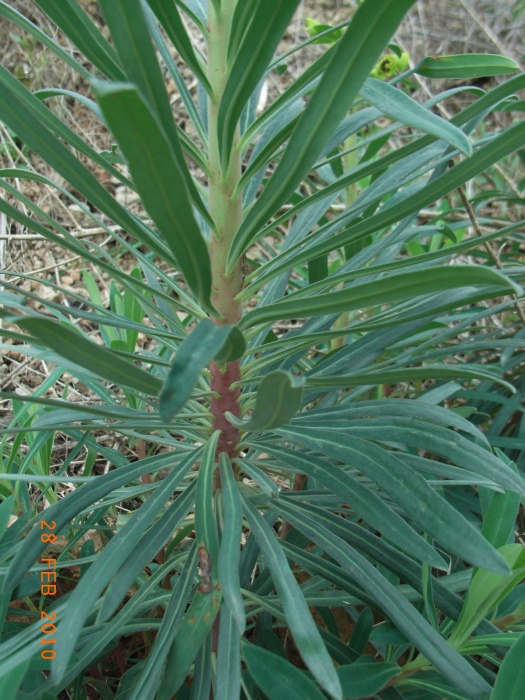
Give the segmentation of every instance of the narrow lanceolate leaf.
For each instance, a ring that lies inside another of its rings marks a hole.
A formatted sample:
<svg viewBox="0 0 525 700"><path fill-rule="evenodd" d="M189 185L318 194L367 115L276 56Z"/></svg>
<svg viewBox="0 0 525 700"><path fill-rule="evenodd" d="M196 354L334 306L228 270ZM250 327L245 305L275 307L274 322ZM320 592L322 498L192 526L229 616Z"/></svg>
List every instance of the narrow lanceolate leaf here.
<svg viewBox="0 0 525 700"><path fill-rule="evenodd" d="M155 14L159 22L187 65L209 93L211 90L210 85L193 47L192 43L182 20L177 6L174 1L170 2L163 0L147 0L147 2Z"/></svg>
<svg viewBox="0 0 525 700"><path fill-rule="evenodd" d="M242 533L242 511L237 482L233 475L231 463L226 453L221 453L220 458L220 471L222 491L223 517L223 527L218 560L218 577L226 605L230 608L231 613L241 635L244 633L246 621L244 606L241 593L240 574L240 544Z"/></svg>
<svg viewBox="0 0 525 700"><path fill-rule="evenodd" d="M305 243L302 241L276 257L258 272L258 285L301 263L341 247L351 242L360 240L369 234L374 233L420 211L420 209L431 204L485 170L512 152L522 147L525 137L525 122L519 122L475 151L471 157L463 160L442 175L429 182L416 193L412 192L394 206L383 209L376 214L351 226L326 240L315 243L315 237Z"/></svg>
<svg viewBox="0 0 525 700"><path fill-rule="evenodd" d="M321 692L304 671L299 669L284 658L253 644L244 644L243 649L243 656L251 676L259 687L270 700L288 700L301 697L310 700L325 700L325 695Z"/></svg>
<svg viewBox="0 0 525 700"><path fill-rule="evenodd" d="M219 638L217 652L217 667L214 700L239 700L241 692L241 656L240 652L241 634L236 624L230 608L223 603L220 614Z"/></svg>
<svg viewBox="0 0 525 700"><path fill-rule="evenodd" d="M394 663L378 663L372 656L364 656L351 664L343 665L338 668L338 673L346 700L359 699L374 695L380 691L386 683L401 672L400 667Z"/></svg>
<svg viewBox="0 0 525 700"><path fill-rule="evenodd" d="M213 590L209 592L202 592L200 585L182 621L167 660L166 667L169 671L164 675L158 696L158 700L168 700L173 697L183 683L189 670L212 627L221 605L221 595L219 590Z"/></svg>
<svg viewBox="0 0 525 700"><path fill-rule="evenodd" d="M502 293L521 293L520 287L498 272L486 267L476 266L457 266L438 267L424 270L413 270L392 275L370 282L354 285L348 288L315 296L296 299L291 295L276 303L254 309L246 314L240 324L244 329L257 324L271 322L281 319L297 318L344 312L366 307L400 301L460 287L491 285L490 297L494 297L494 286L498 287Z"/></svg>
<svg viewBox="0 0 525 700"><path fill-rule="evenodd" d="M472 146L467 136L456 126L426 109L402 91L380 80L369 78L365 82L360 91L360 95L368 102L387 116L406 125L435 136L443 140L467 155L472 154Z"/></svg>
<svg viewBox="0 0 525 700"><path fill-rule="evenodd" d="M211 588L213 582L217 580L217 570L219 547L219 542L215 522L213 491L214 471L217 465L214 457L220 432L216 431L210 438L206 445L199 472L195 502L195 538L199 553L202 581L201 588Z"/></svg>
<svg viewBox="0 0 525 700"><path fill-rule="evenodd" d="M525 686L525 634L524 632L513 645L505 657L498 673L492 694L491 695L491 700L521 700Z"/></svg>
<svg viewBox="0 0 525 700"><path fill-rule="evenodd" d="M298 584L288 564L287 560L274 531L245 497L241 494L245 516L249 522L252 532L264 556L285 613L286 619L298 650L306 665L322 688L332 697L342 700L342 690L332 662Z"/></svg>
<svg viewBox="0 0 525 700"><path fill-rule="evenodd" d="M56 656L52 663L52 671L58 680L63 678L83 626L100 596L120 567L126 560L136 544L137 540L155 520L193 463L193 454L175 468L121 530L117 533L97 556L97 560L88 570L76 587L68 602L69 614L59 621L57 632Z"/></svg>
<svg viewBox="0 0 525 700"><path fill-rule="evenodd" d="M432 628L420 614L392 584L364 557L349 545L316 521L307 517L299 518L295 514L287 513L287 518L297 529L308 537L341 565L346 572L372 597L400 631L436 668L456 686L473 697L486 699L491 689L487 683L447 642L437 631Z"/></svg>
<svg viewBox="0 0 525 700"><path fill-rule="evenodd" d="M114 50L76 0L35 0L36 4L53 20L83 54L92 62L95 67L112 80L122 80L125 76Z"/></svg>
<svg viewBox="0 0 525 700"><path fill-rule="evenodd" d="M196 384L202 370L223 348L233 327L229 326L217 326L208 319L203 319L182 343L177 351L159 398L159 409L161 417L165 422L169 422L185 404Z"/></svg>
<svg viewBox="0 0 525 700"><path fill-rule="evenodd" d="M501 556L469 522L431 487L422 476L391 453L379 446L361 439L345 431L310 427L298 428L291 426L278 431L301 444L357 468L372 479L424 530L458 556L479 566L501 573L508 572L508 566Z"/></svg>
<svg viewBox="0 0 525 700"><path fill-rule="evenodd" d="M55 504L46 509L46 515L50 521L55 521L57 533L84 509L89 507L115 490L136 479L144 474L173 466L173 458L171 454L167 454L146 459L127 465L125 469L117 469L97 477L95 481L86 486L71 492ZM11 593L47 546L41 540L41 531L40 526L36 525L27 536L18 550L8 569L7 574L2 581L0 594ZM197 460L202 450L193 450L191 456L190 467Z"/></svg>
<svg viewBox="0 0 525 700"><path fill-rule="evenodd" d="M189 286L206 309L211 310L211 268L207 244L194 217L184 178L174 156L168 139L160 124L135 87L129 84L109 84L96 81L95 89L102 111L128 163L131 174L144 205L170 249Z"/></svg>
<svg viewBox="0 0 525 700"><path fill-rule="evenodd" d="M489 506L483 520L482 534L496 549L507 544L511 535L513 535L521 500L519 495L511 491L506 491L503 493L493 493L491 499ZM518 474L518 471L515 464L509 460L503 453L498 450L499 456L506 464Z"/></svg>
<svg viewBox="0 0 525 700"><path fill-rule="evenodd" d="M494 374L483 369L479 369L474 365L442 365L429 365L415 368L413 367L371 372L357 372L353 375L320 376L306 377L306 387L323 387L327 386L336 387L363 386L377 384L393 384L412 381L449 378L456 378L489 379L506 387L511 391L515 391L513 385Z"/></svg>
<svg viewBox="0 0 525 700"><path fill-rule="evenodd" d="M211 224L207 209L204 205L185 161L177 127L173 115L164 79L156 57L152 40L141 5L141 0L101 0L101 6L126 75L128 80L136 86L149 107L155 115L167 139L169 147L176 162L190 198L203 217ZM177 188L179 198L183 193L174 181L173 186Z"/></svg>
<svg viewBox="0 0 525 700"><path fill-rule="evenodd" d="M277 370L265 376L258 388L255 408L250 419L245 422L236 418L231 414L227 415L232 424L246 431L260 431L272 429L285 424L294 416L301 407L304 379L282 370Z"/></svg>
<svg viewBox="0 0 525 700"><path fill-rule="evenodd" d="M28 331L46 347L50 348L60 355L99 377L116 384L150 395L157 394L161 386L161 382L159 378L137 367L132 363L121 358L110 350L91 341L75 330L51 320L33 317L17 317L12 320L19 326Z"/></svg>
<svg viewBox="0 0 525 700"><path fill-rule="evenodd" d="M172 260L171 255L152 232L122 206L75 156L52 132L40 117L40 110L31 105L32 100L41 103L35 98L27 95L28 91L20 83L16 90L6 78L7 70L0 65L0 81L2 85L2 100L0 100L0 120L4 121L30 149L35 151L58 173L65 179L68 184L80 192L87 200L124 229L134 236L163 260ZM21 97L21 91L27 93ZM16 218L16 213L12 215Z"/></svg>
<svg viewBox="0 0 525 700"><path fill-rule="evenodd" d="M407 11L416 0L367 0L358 9L348 29L336 46L329 64L318 86L309 101L276 170L263 193L250 212L234 239L230 253L229 261L232 266L254 238L257 232L290 196L297 186L310 170L337 126L348 110L383 49Z"/></svg>
<svg viewBox="0 0 525 700"><path fill-rule="evenodd" d="M258 2L254 8L250 24L235 54L235 58L222 94L219 108L218 121L220 125L219 138L219 148L224 165L227 165L236 127L243 109L261 78L264 74L291 19L300 0L265 0L265 2Z"/></svg>
<svg viewBox="0 0 525 700"><path fill-rule="evenodd" d="M413 557L428 562L437 569L446 570L447 564L427 541L397 512L390 507L375 491L368 488L340 467L327 460L284 447L276 448L265 443L262 449L295 469L310 476L325 488L345 500L356 514L400 549ZM275 502L281 505L283 499Z"/></svg>
<svg viewBox="0 0 525 700"><path fill-rule="evenodd" d="M484 77L507 74L519 70L519 66L511 59L500 55L486 54L460 54L449 56L427 57L416 67L415 72L427 78L456 78L463 79Z"/></svg>
<svg viewBox="0 0 525 700"><path fill-rule="evenodd" d="M180 624L186 606L189 598L197 564L197 549L195 544L189 552L183 569L174 588L164 615L154 643L148 654L145 665L134 687L129 700L140 700L147 697L154 697L162 678L169 674L171 669L164 670L165 662Z"/></svg>

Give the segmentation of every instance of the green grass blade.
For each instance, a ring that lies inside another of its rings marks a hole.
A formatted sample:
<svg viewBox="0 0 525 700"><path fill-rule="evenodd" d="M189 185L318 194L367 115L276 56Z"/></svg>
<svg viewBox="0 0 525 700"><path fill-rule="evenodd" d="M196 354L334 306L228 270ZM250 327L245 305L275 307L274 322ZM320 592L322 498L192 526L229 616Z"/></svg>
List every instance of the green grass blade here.
<svg viewBox="0 0 525 700"><path fill-rule="evenodd" d="M189 286L207 309L211 311L211 269L208 248L193 214L185 182L178 164L173 155L167 136L135 87L128 84L109 85L97 81L95 89L104 115L128 162L131 174L145 207L161 232Z"/></svg>
<svg viewBox="0 0 525 700"><path fill-rule="evenodd" d="M284 553L274 531L245 497L241 494L245 516L264 556L285 613L286 619L298 650L307 666L323 689L333 697L342 699L341 687L329 655L316 626L297 582L290 569Z"/></svg>
<svg viewBox="0 0 525 700"><path fill-rule="evenodd" d="M416 0L368 0L359 7L348 29L338 43L327 68L318 86L311 97L273 176L237 233L231 247L229 261L231 266L255 238L259 230L267 221L292 194L297 186L308 173L335 129L350 107L358 92L388 41L404 16Z"/></svg>

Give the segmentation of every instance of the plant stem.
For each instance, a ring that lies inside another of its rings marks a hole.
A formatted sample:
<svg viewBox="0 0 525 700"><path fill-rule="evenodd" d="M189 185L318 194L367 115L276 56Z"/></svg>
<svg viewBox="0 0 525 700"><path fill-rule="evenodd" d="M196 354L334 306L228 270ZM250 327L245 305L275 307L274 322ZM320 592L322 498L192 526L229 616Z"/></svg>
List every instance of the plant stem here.
<svg viewBox="0 0 525 700"><path fill-rule="evenodd" d="M210 253L212 272L212 303L221 316L212 320L218 325L237 324L242 317L242 303L234 299L242 289L243 282L242 261L238 261L230 275L226 273L226 264L231 242L242 220L242 198L233 194L241 175L241 157L237 147L239 135L237 130L230 155L228 168L226 173L221 165L219 146L219 108L228 73L227 52L230 29L236 2L232 0L222 2L220 11L215 10L214 3L209 0L208 77L213 91L213 97L209 102L209 190L210 212L217 230L210 234ZM239 417L240 409L239 402L240 388L231 389L231 385L240 379L240 362L229 363L223 368L212 362L210 366L211 374L211 389L219 395L211 401L211 410L214 416L212 430L222 430L218 445L218 453L224 451L234 458L240 437L239 431L231 425L224 414L228 410Z"/></svg>

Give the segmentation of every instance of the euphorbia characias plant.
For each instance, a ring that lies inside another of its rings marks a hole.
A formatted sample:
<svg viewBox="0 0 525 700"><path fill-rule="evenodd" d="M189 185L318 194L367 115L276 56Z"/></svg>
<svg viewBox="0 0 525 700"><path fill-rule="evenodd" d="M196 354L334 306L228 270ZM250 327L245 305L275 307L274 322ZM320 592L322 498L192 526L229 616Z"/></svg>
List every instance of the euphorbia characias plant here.
<svg viewBox="0 0 525 700"><path fill-rule="evenodd" d="M16 516L1 542L3 618L24 598L32 626L6 622L0 648L0 682L12 698L50 698L65 690L99 689L101 697L202 699L417 697L485 698L491 694L496 674L468 655L486 656L498 667L523 618L513 610L511 638L492 622L496 609L523 576L523 554L509 540L525 484L512 465L462 413L439 406L466 383L507 381L480 365L454 360L478 334L475 323L495 312L479 302L511 294L497 310L514 309L522 271L449 261L481 244L477 236L411 257L406 246L443 231L441 224L421 223L417 215L523 145L524 123L480 134L476 126L496 108L511 108L514 94L525 87L525 75L518 74L487 92L472 87L475 99L449 121L434 114L433 107L456 93L452 88L421 105L395 86L410 75L468 78L516 72L518 66L502 56L474 55L423 59L412 69L402 52L382 54L415 0L365 0L323 53L258 114L260 88L300 47L278 54L300 0L99 0L107 35L75 0L35 0L35 4L77 49L70 54L56 38L0 0L0 15L34 37L89 85L91 96L51 86L33 92L1 67L0 118L34 156L34 169L13 165L1 171L1 212L82 259L89 298L64 289L64 302L41 298L41 312L26 305L38 295L20 289L5 271L2 301L3 336L17 341L17 351L44 359L56 368L5 434L68 436L82 453L105 459L110 467L102 474L83 473L76 488L44 511L66 544L49 549L40 537L45 493L77 478L63 473L31 473L31 462L14 456L3 486L0 525ZM80 239L26 195L23 184L33 179L75 204L135 262L132 272L88 237ZM65 97L79 102L110 131L116 147L98 150L57 115L52 106ZM81 566L77 583L55 598L40 597L38 574L43 553L56 556L58 581L63 567ZM122 679L104 681L104 660L113 652L123 665L123 638L142 640ZM41 659L40 608L57 620L52 659ZM126 209L100 176L139 193L142 214ZM186 132L173 117L166 76L174 82L192 127ZM85 403L68 402L68 372L88 389ZM89 267L111 278L110 305L105 307ZM115 524L117 504L139 500L137 511ZM124 436L128 452L108 447L100 436ZM457 490L483 502L479 512L462 506ZM512 233L518 224L483 235L482 244ZM196 81L196 91L182 78L181 62ZM86 533L100 530L97 552ZM514 670L503 667L500 688ZM463 597L474 569L472 595ZM484 641L469 651L470 635ZM378 74L386 59L396 67ZM27 490L28 472L37 490ZM54 387L58 397L42 397Z"/></svg>

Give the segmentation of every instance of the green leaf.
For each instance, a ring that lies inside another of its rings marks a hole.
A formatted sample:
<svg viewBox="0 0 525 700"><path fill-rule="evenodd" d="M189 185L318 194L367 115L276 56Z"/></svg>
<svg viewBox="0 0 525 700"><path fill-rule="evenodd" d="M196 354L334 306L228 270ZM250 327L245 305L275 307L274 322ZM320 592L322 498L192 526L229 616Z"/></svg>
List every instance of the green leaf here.
<svg viewBox="0 0 525 700"><path fill-rule="evenodd" d="M12 495L4 499L0 506L0 542L4 536L9 523L9 520L12 514L14 505L15 497Z"/></svg>
<svg viewBox="0 0 525 700"><path fill-rule="evenodd" d="M468 138L459 128L420 105L405 93L389 84L382 81L369 78L365 82L360 91L361 96L384 114L392 119L437 137L443 140L467 155L472 155L472 146Z"/></svg>
<svg viewBox="0 0 525 700"><path fill-rule="evenodd" d="M497 606L515 587L525 576L525 549L519 544L509 544L499 548L499 552L508 564L512 571L506 574L498 574L481 569L476 571L471 581L463 609L456 626L448 642L456 648L460 646L488 613L495 610Z"/></svg>
<svg viewBox="0 0 525 700"><path fill-rule="evenodd" d="M384 499L374 491L368 488L342 468L327 460L281 446L277 448L264 443L264 451L274 455L283 462L312 477L330 491L352 504L352 509L369 524L400 549L419 559L430 562L437 569L446 570L447 564L424 538L411 527L402 516L385 503Z"/></svg>
<svg viewBox="0 0 525 700"><path fill-rule="evenodd" d="M157 700L169 700L179 689L183 683L189 670L211 629L219 611L221 603L221 596L220 591L213 589L207 592L202 592L200 585L191 603L185 614L169 654L166 665L170 672L164 675Z"/></svg>
<svg viewBox="0 0 525 700"><path fill-rule="evenodd" d="M176 4L173 0L166 2L166 0L147 0L147 2L152 9L164 30L186 64L190 68L209 94L211 94L211 89L207 77L195 52L190 38L185 27Z"/></svg>
<svg viewBox="0 0 525 700"><path fill-rule="evenodd" d="M312 237L312 243L307 245L302 240L274 258L257 272L258 284L262 284L281 273L306 261L361 239L418 212L422 208L431 204L517 149L521 148L525 137L525 123L519 122L477 150L470 158L463 160L443 174L430 181L416 193L411 190L409 195L397 202L395 206L387 207L370 217L351 225L340 233L332 236L315 244L316 236ZM321 190L322 199L326 193ZM515 85L523 85L518 80Z"/></svg>
<svg viewBox="0 0 525 700"><path fill-rule="evenodd" d="M217 569L219 550L219 542L216 527L216 519L214 509L213 487L214 481L214 471L218 466L215 459L215 455L220 431L215 431L207 442L199 471L197 482L197 491L195 499L195 538L201 563L201 571L207 575L200 588L209 587L214 588L217 581Z"/></svg>
<svg viewBox="0 0 525 700"><path fill-rule="evenodd" d="M416 73L428 78L451 78L466 79L508 74L519 70L519 66L511 59L500 55L486 54L474 54L469 53L449 56L427 57L415 69Z"/></svg>
<svg viewBox="0 0 525 700"><path fill-rule="evenodd" d="M184 132L179 130L174 119L164 78L156 57L151 37L144 14L141 0L101 0L101 6L118 53L128 79L136 88L156 117L167 140L167 145L178 167L179 175L186 185L187 193L200 213L209 224L214 225L198 192L194 181L189 171L182 151L181 140L184 136ZM183 194L174 181L175 185L180 198ZM190 150L195 146L190 140ZM200 154L197 149L197 160Z"/></svg>
<svg viewBox="0 0 525 700"><path fill-rule="evenodd" d="M163 260L171 260L171 256L161 243L146 226L122 207L106 189L60 140L54 136L48 125L50 120L44 120L40 111L43 107L40 101L32 96L17 80L16 88L7 77L10 73L0 64L0 80L2 84L3 98L0 102L0 120L4 121L28 147L37 153L58 173L65 179L68 184L80 192L87 200L120 226L146 245ZM37 221L30 219L29 229L34 230L39 226ZM12 217L21 217L16 209Z"/></svg>
<svg viewBox="0 0 525 700"><path fill-rule="evenodd" d="M499 287L502 293L521 293L521 288L498 272L489 268L478 266L454 265L421 270L410 270L353 286L340 290L311 297L294 298L293 294L278 302L254 309L246 314L239 325L243 328L248 328L257 324L271 322L281 319L299 318L351 311L357 309L409 299L460 287L489 285ZM494 296L494 290L490 289L490 296Z"/></svg>
<svg viewBox="0 0 525 700"><path fill-rule="evenodd" d="M297 648L306 665L322 688L333 697L343 700L340 683L329 655L298 584L289 566L285 555L274 531L266 521L241 492L244 513L250 525L253 534L263 554L285 614L287 623L293 636Z"/></svg>
<svg viewBox="0 0 525 700"><path fill-rule="evenodd" d="M65 35L69 37L76 47L104 74L112 80L124 80L124 74L114 50L76 0L35 0L36 4L55 22Z"/></svg>
<svg viewBox="0 0 525 700"><path fill-rule="evenodd" d="M178 348L159 397L159 411L162 419L167 423L176 415L185 404L197 382L201 372L218 353L220 356L227 341L233 326L217 326L208 319L203 319L190 333Z"/></svg>
<svg viewBox="0 0 525 700"><path fill-rule="evenodd" d="M338 387L361 386L380 384L394 384L413 381L423 381L431 379L458 378L489 379L507 388L512 392L516 391L515 387L498 376L475 365L427 365L415 368L413 367L381 370L370 372L358 372L354 375L339 375L333 376L329 375L306 377L305 382L307 387Z"/></svg>
<svg viewBox="0 0 525 700"><path fill-rule="evenodd" d="M507 544L509 537L513 534L520 505L521 500L519 495L511 491L506 491L503 493L494 493L492 494L489 506L484 516L483 521L482 534L496 549ZM512 462L499 450L497 450L498 455L504 463L519 475L516 465Z"/></svg>
<svg viewBox="0 0 525 700"><path fill-rule="evenodd" d="M0 695L3 700L15 700L19 695L19 689L23 679L29 667L30 659L28 659L12 668L0 678Z"/></svg>
<svg viewBox="0 0 525 700"><path fill-rule="evenodd" d="M243 421L228 412L228 420L237 427L246 431L262 431L276 428L290 421L301 407L304 378L296 377L290 373L283 370L276 370L266 375L259 385L257 393L256 404L251 417L248 421Z"/></svg>
<svg viewBox="0 0 525 700"><path fill-rule="evenodd" d="M378 571L376 567L354 549L318 522L307 517L299 517L291 511L287 511L287 518L297 529L308 537L331 557L340 563L342 567L376 602L397 627L431 663L458 687L476 698L486 698L491 687L476 672L447 642L440 634L429 625L419 613L393 585Z"/></svg>
<svg viewBox="0 0 525 700"><path fill-rule="evenodd" d="M241 695L241 633L229 606L222 604L220 615L220 623L217 653L216 682L214 700L237 700Z"/></svg>
<svg viewBox="0 0 525 700"><path fill-rule="evenodd" d="M242 534L242 508L239 495L238 485L233 473L230 461L226 453L222 453L219 457L222 492L223 518L222 536L220 546L218 560L218 578L225 601L241 634L245 632L246 616L241 592L240 575L240 549L239 544Z"/></svg>
<svg viewBox="0 0 525 700"><path fill-rule="evenodd" d="M266 0L255 5L249 26L246 30L235 55L220 102L218 115L219 133L219 147L223 166L227 166L237 124L243 109L266 70L291 19L300 0Z"/></svg>
<svg viewBox="0 0 525 700"><path fill-rule="evenodd" d="M143 474L173 467L174 458L172 453L167 453L126 465L126 469L118 469L99 476L91 483L70 493L55 504L46 509L46 516L51 520L56 521L56 532L58 532L83 510L125 484L133 481ZM11 563L2 583L1 593L10 593L22 579L27 571L34 563L46 546L40 539L41 532L40 525L34 527L24 540ZM191 466L198 457L201 450L191 450Z"/></svg>
<svg viewBox="0 0 525 700"><path fill-rule="evenodd" d="M81 334L65 325L47 319L34 317L13 317L12 321L35 336L46 347L50 348L60 355L99 377L116 384L150 395L155 395L161 387L161 382L158 377L137 367L132 363L124 360L110 350L90 341Z"/></svg>
<svg viewBox="0 0 525 700"><path fill-rule="evenodd" d="M310 700L325 700L325 696L310 679L305 672L300 670L285 659L253 644L245 644L242 649L244 658L251 676L260 688L270 700L288 700L299 697Z"/></svg>
<svg viewBox="0 0 525 700"><path fill-rule="evenodd" d="M92 564L71 595L68 602L68 615L59 620L56 636L56 656L51 663L52 671L57 680L63 678L67 670L71 657L85 621L92 612L93 607L108 584L132 551L137 541L154 521L186 474L194 463L194 455L188 455L154 491L122 529L117 532L102 551L97 556L96 562Z"/></svg>
<svg viewBox="0 0 525 700"><path fill-rule="evenodd" d="M112 615L145 566L149 565L156 555L166 544L193 506L195 498L194 487L196 482L193 482L158 519L137 541L135 546L119 569L113 577L104 596L97 618L97 622L105 621Z"/></svg>
<svg viewBox="0 0 525 700"><path fill-rule="evenodd" d="M90 72L67 51L51 38L37 26L12 7L6 4L5 0L0 0L0 16L5 18L17 25L57 56L84 78L89 80L91 76Z"/></svg>
<svg viewBox="0 0 525 700"><path fill-rule="evenodd" d="M373 695L379 692L384 685L395 676L401 673L400 667L394 663L379 663L370 656L364 656L351 664L339 666L337 672L341 682L345 699L358 699Z"/></svg>
<svg viewBox="0 0 525 700"><path fill-rule="evenodd" d="M185 181L166 134L136 88L129 84L111 84L94 81L94 88L103 113L128 163L131 174L146 209L162 234L189 286L207 310L212 311L210 299L211 289L211 269L208 247L194 217Z"/></svg>
<svg viewBox="0 0 525 700"><path fill-rule="evenodd" d="M510 650L505 656L496 678L496 682L489 700L521 700L525 686L525 634L524 632L513 645Z"/></svg>
<svg viewBox="0 0 525 700"><path fill-rule="evenodd" d="M278 165L263 193L256 202L235 236L229 255L229 263L231 267L257 235L263 225L291 196L298 185L308 173L337 126L347 112L372 68L403 17L416 0L367 0L358 8L347 31L335 46L332 57L318 86L311 97Z"/></svg>
<svg viewBox="0 0 525 700"><path fill-rule="evenodd" d="M247 347L246 341L242 332L237 326L230 326L230 331L223 346L214 356L214 361L218 364L222 364L238 360L244 355Z"/></svg>
<svg viewBox="0 0 525 700"><path fill-rule="evenodd" d="M396 503L402 507L406 514L426 532L452 552L472 563L499 572L507 572L508 568L504 560L475 528L455 509L430 486L423 477L392 453L379 446L358 437L350 430L339 430L309 426L302 428L289 426L277 432L300 444L336 459L342 463L354 466L375 481Z"/></svg>

